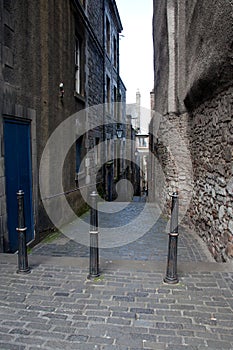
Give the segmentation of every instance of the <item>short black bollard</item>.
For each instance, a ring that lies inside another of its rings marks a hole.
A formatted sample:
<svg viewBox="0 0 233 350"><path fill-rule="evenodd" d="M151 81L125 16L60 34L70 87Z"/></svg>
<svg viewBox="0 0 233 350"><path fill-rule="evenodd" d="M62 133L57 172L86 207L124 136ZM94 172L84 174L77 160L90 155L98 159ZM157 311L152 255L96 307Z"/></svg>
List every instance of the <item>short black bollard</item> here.
<svg viewBox="0 0 233 350"><path fill-rule="evenodd" d="M99 265L99 257L98 236L99 233L98 228L98 213L97 202L98 194L94 191L90 194L91 199L90 220L90 263L88 279L95 278L99 276L100 276Z"/></svg>
<svg viewBox="0 0 233 350"><path fill-rule="evenodd" d="M171 219L170 228L169 239L168 250L167 271L165 279L164 277L164 282L167 283L171 284L175 284L179 282L177 274L177 254L178 232L178 192L177 194L176 192L172 194L172 198Z"/></svg>
<svg viewBox="0 0 233 350"><path fill-rule="evenodd" d="M21 189L17 192L18 212L18 228L15 229L18 231L18 239L19 243L18 250L18 268L17 273L21 273L26 274L31 272L30 268L28 265L27 247L26 244L26 232L27 228L25 226L24 205L24 193Z"/></svg>

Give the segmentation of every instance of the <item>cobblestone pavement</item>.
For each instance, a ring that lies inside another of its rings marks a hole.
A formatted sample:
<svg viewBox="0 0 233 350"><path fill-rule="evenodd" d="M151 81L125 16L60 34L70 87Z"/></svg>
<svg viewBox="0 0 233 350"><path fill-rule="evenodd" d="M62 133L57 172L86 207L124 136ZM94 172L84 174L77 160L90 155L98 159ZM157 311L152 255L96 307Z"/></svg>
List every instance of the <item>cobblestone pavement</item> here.
<svg viewBox="0 0 233 350"><path fill-rule="evenodd" d="M106 259L115 260L123 259L124 260L153 260L163 262L167 260L168 242L168 234L167 219L156 214L156 209L153 205L144 211L145 203L137 202L132 202L124 209L125 203L109 203L100 205L99 221L100 231L100 246L102 244L100 251L100 256ZM58 256L89 257L89 226L82 227L82 223L75 221L67 229L67 235L55 234L56 239L50 242L46 241L39 244L32 250L31 254ZM178 259L181 261L213 261L205 245L199 237L191 231L181 227L178 242ZM132 221L139 216L143 209L143 218L139 223ZM108 228L115 228L114 240L108 232ZM89 224L89 212L82 217L85 223ZM117 246L121 241L127 239L132 242L121 246ZM86 242L82 245L76 241ZM103 248L103 246L109 246L113 246L109 248ZM109 213L105 213L106 209L108 209ZM140 236L143 231L147 232ZM117 212L114 211L119 208Z"/></svg>
<svg viewBox="0 0 233 350"><path fill-rule="evenodd" d="M145 235L133 241L135 234L130 227L124 232L132 242L121 247L101 248L100 253L101 276L93 280L87 280L89 264L89 249L64 235L57 235L55 240L44 242L35 247L29 257L29 264L32 270L28 275L17 274L17 255L0 254L0 271L1 275L0 298L0 350L72 349L79 350L158 350L163 349L174 350L233 349L233 336L232 332L233 322L233 263L219 264L213 261L202 242L192 233L180 228L178 267L179 284L169 285L162 282L165 276L168 238L166 233L167 219L160 217ZM108 239L108 244L114 243L114 237L108 237L104 231L104 227L121 226L128 219L138 215L143 209L143 203L133 203L118 214L100 214L101 235ZM150 226L153 221L154 208L150 208L145 214L143 224ZM69 236L77 238L77 221L69 227ZM87 243L89 236L88 231L83 233ZM88 222L88 214L83 218ZM83 230L82 224L78 229Z"/></svg>
<svg viewBox="0 0 233 350"><path fill-rule="evenodd" d="M232 332L233 322L232 310L233 306L233 279L232 264L204 263L179 264L180 283L176 285L163 284L164 265L150 261L119 261L111 262L101 261L102 273L100 278L95 280L87 280L88 268L88 259L80 258L37 256L30 256L29 262L33 272L27 275L16 274L17 256L0 254L1 283L0 292L0 349L25 350L46 349L109 350L152 350L167 349L172 350L233 349L233 336Z"/></svg>

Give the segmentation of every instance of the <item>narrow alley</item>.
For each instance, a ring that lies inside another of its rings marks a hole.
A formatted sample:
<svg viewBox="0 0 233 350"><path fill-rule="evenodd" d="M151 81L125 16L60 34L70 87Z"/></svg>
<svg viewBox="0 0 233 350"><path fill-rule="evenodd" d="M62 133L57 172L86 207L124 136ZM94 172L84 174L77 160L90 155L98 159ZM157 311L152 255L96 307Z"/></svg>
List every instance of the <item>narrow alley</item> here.
<svg viewBox="0 0 233 350"><path fill-rule="evenodd" d="M168 252L168 236L169 228L167 227L168 217L156 216L156 206L150 202L147 206L147 210L143 212L143 216L138 221L136 226L133 221L140 215L146 204L137 200L141 197L134 197L134 201L128 205L124 203L114 202L101 203L99 206L99 229L100 251L100 257L109 260L132 260L166 262ZM32 249L31 254L54 256L89 257L89 236L86 225L82 226L82 221L76 220L65 228L66 236L58 232L51 236L55 238L48 243L48 239L45 239L45 243L42 242ZM181 228L179 239L178 259L183 262L199 262L214 261L204 243L196 234L186 228ZM91 220L89 211L81 217L83 221L88 224ZM110 234L108 228L116 230ZM79 244L80 240L86 244Z"/></svg>
<svg viewBox="0 0 233 350"><path fill-rule="evenodd" d="M233 0L62 0L52 1L0 0L0 290L0 350L233 350L233 69L233 28L232 24Z"/></svg>

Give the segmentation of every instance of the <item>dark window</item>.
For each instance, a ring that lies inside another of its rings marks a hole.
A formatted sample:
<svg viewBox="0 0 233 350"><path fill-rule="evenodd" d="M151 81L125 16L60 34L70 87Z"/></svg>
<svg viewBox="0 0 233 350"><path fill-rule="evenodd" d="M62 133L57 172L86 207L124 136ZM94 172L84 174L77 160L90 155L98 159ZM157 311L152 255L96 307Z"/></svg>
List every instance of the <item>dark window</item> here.
<svg viewBox="0 0 233 350"><path fill-rule="evenodd" d="M111 38L110 23L107 17L106 18L106 49L108 54L110 55L111 51Z"/></svg>
<svg viewBox="0 0 233 350"><path fill-rule="evenodd" d="M100 163L100 139L101 138L97 137L95 139L95 147L96 145L95 152L95 163L96 165Z"/></svg>
<svg viewBox="0 0 233 350"><path fill-rule="evenodd" d="M78 173L83 169L80 169L80 168L84 153L84 149L83 140L84 140L83 136L81 136L77 139L76 144L76 173Z"/></svg>
<svg viewBox="0 0 233 350"><path fill-rule="evenodd" d="M107 101L108 105L107 108L110 113L111 109L111 81L109 77L107 75L107 83L106 81L107 85Z"/></svg>
<svg viewBox="0 0 233 350"><path fill-rule="evenodd" d="M114 117L117 118L117 107L118 109L117 101L118 103L117 94L117 88L118 87L114 86Z"/></svg>
<svg viewBox="0 0 233 350"><path fill-rule="evenodd" d="M115 37L114 38L114 42L113 40L114 49L113 47L114 51L114 67L117 68L117 41Z"/></svg>

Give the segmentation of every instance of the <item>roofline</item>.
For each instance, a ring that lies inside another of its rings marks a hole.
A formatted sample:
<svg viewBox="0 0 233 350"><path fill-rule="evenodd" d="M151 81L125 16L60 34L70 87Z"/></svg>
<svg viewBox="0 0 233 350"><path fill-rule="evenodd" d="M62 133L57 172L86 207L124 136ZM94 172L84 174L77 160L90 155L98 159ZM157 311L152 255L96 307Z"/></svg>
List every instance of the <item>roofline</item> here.
<svg viewBox="0 0 233 350"><path fill-rule="evenodd" d="M117 5L115 0L111 0L114 10L118 25L119 33L121 33L123 29L122 23L121 20L118 9Z"/></svg>
<svg viewBox="0 0 233 350"><path fill-rule="evenodd" d="M127 91L127 89L124 82L123 81L120 75L119 78L122 86L124 87L125 91Z"/></svg>

